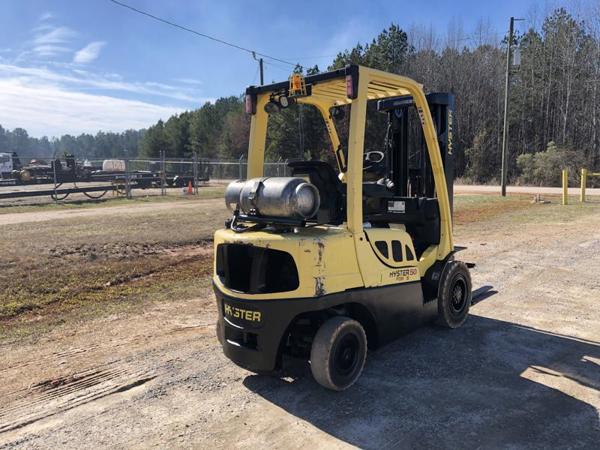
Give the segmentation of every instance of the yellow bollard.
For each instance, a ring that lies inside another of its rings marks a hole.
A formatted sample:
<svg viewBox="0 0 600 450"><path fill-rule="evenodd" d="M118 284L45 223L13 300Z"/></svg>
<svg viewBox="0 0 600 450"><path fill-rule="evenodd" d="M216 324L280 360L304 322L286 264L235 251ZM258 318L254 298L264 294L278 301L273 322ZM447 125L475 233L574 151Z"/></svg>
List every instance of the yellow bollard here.
<svg viewBox="0 0 600 450"><path fill-rule="evenodd" d="M581 168L581 187L580 198L580 202L585 202L585 193L587 182L587 169L586 169Z"/></svg>
<svg viewBox="0 0 600 450"><path fill-rule="evenodd" d="M568 203L568 170L563 168L562 173L562 185L563 189L562 200L562 205L567 205Z"/></svg>

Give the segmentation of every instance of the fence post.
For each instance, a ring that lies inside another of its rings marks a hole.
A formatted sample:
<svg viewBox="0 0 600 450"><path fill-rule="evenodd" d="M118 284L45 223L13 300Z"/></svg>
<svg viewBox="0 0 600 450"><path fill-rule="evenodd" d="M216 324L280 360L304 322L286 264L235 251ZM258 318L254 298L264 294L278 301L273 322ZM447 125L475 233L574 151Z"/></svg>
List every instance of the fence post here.
<svg viewBox="0 0 600 450"><path fill-rule="evenodd" d="M56 164L56 159L57 161L56 157L52 162L53 171L54 191L54 202L57 203L58 203L57 190L57 183Z"/></svg>
<svg viewBox="0 0 600 450"><path fill-rule="evenodd" d="M562 205L568 205L568 170L563 168L562 173L562 186L563 190L562 197Z"/></svg>
<svg viewBox="0 0 600 450"><path fill-rule="evenodd" d="M165 151L161 149L160 153L161 163L160 175L161 191L161 196L166 196L166 170L165 155Z"/></svg>
<svg viewBox="0 0 600 450"><path fill-rule="evenodd" d="M125 180L126 196L127 200L132 198L131 193L130 172L130 168L129 159L127 156L125 159Z"/></svg>
<svg viewBox="0 0 600 450"><path fill-rule="evenodd" d="M197 154L195 151L193 154L193 181L194 195L198 195L198 161Z"/></svg>
<svg viewBox="0 0 600 450"><path fill-rule="evenodd" d="M587 169L582 168L581 171L581 185L580 198L580 202L585 202L585 194L587 182Z"/></svg>
<svg viewBox="0 0 600 450"><path fill-rule="evenodd" d="M242 154L239 159L239 179L243 179L243 163L244 155Z"/></svg>

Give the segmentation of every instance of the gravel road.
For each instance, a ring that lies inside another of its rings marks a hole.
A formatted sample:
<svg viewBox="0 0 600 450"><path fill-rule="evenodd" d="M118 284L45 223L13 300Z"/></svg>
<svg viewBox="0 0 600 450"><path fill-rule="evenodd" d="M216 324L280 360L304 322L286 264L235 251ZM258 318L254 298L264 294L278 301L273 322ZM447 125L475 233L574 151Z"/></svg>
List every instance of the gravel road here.
<svg viewBox="0 0 600 450"><path fill-rule="evenodd" d="M371 354L362 377L351 390L341 393L326 392L309 377L306 367L297 366L291 375L282 379L256 376L227 362L214 336L215 304L209 289L199 299L150 305L141 315L121 315L60 326L34 344L11 343L1 347L0 386L0 448L250 448L345 448L351 446L367 448L598 448L600 433L600 215L596 214L540 226L539 222L483 222L461 229L456 244L467 246L460 258L477 263L473 276L477 297L466 326L454 332L427 326Z"/></svg>
<svg viewBox="0 0 600 450"><path fill-rule="evenodd" d="M525 194L558 195L562 195L563 192L561 187L548 187L526 186L507 186L507 194ZM500 194L500 186L480 185L455 185L454 188L456 194ZM600 188L586 188L586 196L596 197L596 196L600 195ZM580 193L580 187L571 187L567 189L570 196L578 196Z"/></svg>
<svg viewBox="0 0 600 450"><path fill-rule="evenodd" d="M144 214L150 212L174 209L217 208L222 208L224 203L222 199L193 199L188 202L144 203L136 203L129 205L108 206L99 208L79 209L64 209L0 214L0 224L5 225L34 222L42 222L54 220L100 216L136 214Z"/></svg>

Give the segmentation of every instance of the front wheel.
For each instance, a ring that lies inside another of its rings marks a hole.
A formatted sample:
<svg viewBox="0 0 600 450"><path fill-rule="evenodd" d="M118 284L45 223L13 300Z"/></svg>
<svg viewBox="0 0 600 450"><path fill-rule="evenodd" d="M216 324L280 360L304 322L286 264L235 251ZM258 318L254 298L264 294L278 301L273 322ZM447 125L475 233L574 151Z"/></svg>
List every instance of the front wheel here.
<svg viewBox="0 0 600 450"><path fill-rule="evenodd" d="M448 262L443 274L439 289L438 298L438 323L448 328L459 328L466 320L468 315L472 297L471 291L472 287L470 274L468 268L464 262L452 260Z"/></svg>
<svg viewBox="0 0 600 450"><path fill-rule="evenodd" d="M311 371L316 381L324 387L332 390L339 391L345 390L357 381L364 367L367 351L367 340L365 332L360 323L347 317L337 316L328 320L319 328L312 344L310 359Z"/></svg>

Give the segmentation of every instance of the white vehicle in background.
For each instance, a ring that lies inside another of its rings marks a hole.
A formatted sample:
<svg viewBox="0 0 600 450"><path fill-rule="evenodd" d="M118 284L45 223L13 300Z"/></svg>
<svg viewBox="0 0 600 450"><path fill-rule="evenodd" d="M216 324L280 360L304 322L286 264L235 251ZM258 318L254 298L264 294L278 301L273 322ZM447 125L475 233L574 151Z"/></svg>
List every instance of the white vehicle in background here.
<svg viewBox="0 0 600 450"><path fill-rule="evenodd" d="M4 179L7 178L11 178L12 173L13 169L13 157L12 153L0 153L0 178Z"/></svg>

